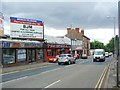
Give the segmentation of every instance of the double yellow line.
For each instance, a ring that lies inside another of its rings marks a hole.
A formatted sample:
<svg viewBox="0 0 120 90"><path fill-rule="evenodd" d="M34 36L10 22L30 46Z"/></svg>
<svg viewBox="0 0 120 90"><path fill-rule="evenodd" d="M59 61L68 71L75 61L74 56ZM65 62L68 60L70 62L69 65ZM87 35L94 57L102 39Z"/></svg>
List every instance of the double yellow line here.
<svg viewBox="0 0 120 90"><path fill-rule="evenodd" d="M100 90L100 89L102 86L103 81L108 70L109 65L105 67L97 83L94 90Z"/></svg>

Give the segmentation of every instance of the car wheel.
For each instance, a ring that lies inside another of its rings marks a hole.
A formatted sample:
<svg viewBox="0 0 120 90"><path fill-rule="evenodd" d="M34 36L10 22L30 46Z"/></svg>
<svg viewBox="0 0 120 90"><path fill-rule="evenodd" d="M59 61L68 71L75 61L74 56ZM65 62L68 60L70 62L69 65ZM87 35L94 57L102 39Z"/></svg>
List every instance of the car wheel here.
<svg viewBox="0 0 120 90"><path fill-rule="evenodd" d="M60 61L59 63L58 61L58 65L61 65Z"/></svg>
<svg viewBox="0 0 120 90"><path fill-rule="evenodd" d="M72 63L75 64L77 62L75 61Z"/></svg>
<svg viewBox="0 0 120 90"><path fill-rule="evenodd" d="M69 59L68 64L69 66L71 63Z"/></svg>
<svg viewBox="0 0 120 90"><path fill-rule="evenodd" d="M93 59L93 62L95 62L97 61Z"/></svg>

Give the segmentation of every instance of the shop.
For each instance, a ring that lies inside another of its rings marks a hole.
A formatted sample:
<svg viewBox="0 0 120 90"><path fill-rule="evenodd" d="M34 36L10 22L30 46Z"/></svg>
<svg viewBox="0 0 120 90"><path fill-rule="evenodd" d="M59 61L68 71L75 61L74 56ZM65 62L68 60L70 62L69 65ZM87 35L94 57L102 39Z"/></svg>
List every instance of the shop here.
<svg viewBox="0 0 120 90"><path fill-rule="evenodd" d="M47 62L48 60L48 59L56 56L61 54L65 54L69 52L70 46L71 45L59 44L47 44L47 47L45 53L45 58Z"/></svg>
<svg viewBox="0 0 120 90"><path fill-rule="evenodd" d="M35 62L38 63L43 62L43 48L42 50L43 44L41 42L37 41L20 40L1 40L0 43L2 44L0 44L2 48L2 59L1 61L3 66L12 66L16 65L27 64Z"/></svg>

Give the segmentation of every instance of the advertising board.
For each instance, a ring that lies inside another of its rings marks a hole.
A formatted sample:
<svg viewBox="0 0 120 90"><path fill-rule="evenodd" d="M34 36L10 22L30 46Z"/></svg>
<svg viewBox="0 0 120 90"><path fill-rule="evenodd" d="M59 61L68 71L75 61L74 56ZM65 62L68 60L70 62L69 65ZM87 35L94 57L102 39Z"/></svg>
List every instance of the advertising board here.
<svg viewBox="0 0 120 90"><path fill-rule="evenodd" d="M43 22L39 20L32 19L20 18L14 17L10 17L10 28L11 34L10 32L10 37L17 38L30 38L39 39L43 39Z"/></svg>

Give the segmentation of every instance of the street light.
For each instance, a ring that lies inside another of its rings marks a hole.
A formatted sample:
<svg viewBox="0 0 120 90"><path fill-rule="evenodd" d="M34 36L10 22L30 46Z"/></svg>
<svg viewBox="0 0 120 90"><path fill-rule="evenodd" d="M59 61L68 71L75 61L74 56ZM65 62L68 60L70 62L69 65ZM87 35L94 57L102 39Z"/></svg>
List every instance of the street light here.
<svg viewBox="0 0 120 90"><path fill-rule="evenodd" d="M116 33L115 28L115 19L117 19L113 16L114 17L110 16L107 16L108 19L112 18L113 19L114 27L114 41L113 39L114 43L113 48L113 54L114 52L113 56L115 57L115 49L116 51L115 46L116 46L115 41L115 37Z"/></svg>
<svg viewBox="0 0 120 90"><path fill-rule="evenodd" d="M72 53L72 40L73 36L72 31L72 24L70 25L71 31L71 55Z"/></svg>

